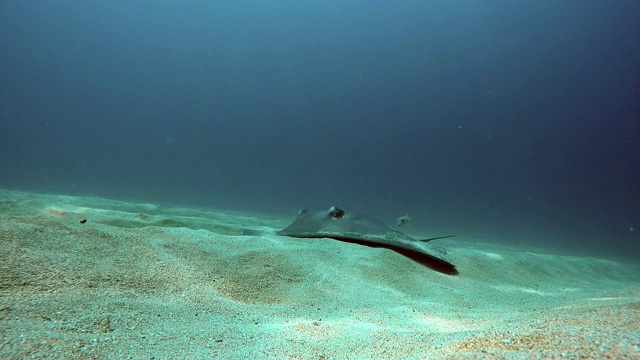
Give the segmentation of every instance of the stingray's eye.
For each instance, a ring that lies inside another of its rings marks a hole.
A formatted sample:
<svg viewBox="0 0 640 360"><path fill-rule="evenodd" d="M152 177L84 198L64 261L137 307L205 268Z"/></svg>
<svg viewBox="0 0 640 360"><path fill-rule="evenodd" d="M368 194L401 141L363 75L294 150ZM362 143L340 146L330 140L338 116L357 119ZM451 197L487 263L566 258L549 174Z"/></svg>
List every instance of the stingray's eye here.
<svg viewBox="0 0 640 360"><path fill-rule="evenodd" d="M343 210L335 206L329 209L329 211L330 216L331 216L334 218L341 218L344 216L344 212Z"/></svg>

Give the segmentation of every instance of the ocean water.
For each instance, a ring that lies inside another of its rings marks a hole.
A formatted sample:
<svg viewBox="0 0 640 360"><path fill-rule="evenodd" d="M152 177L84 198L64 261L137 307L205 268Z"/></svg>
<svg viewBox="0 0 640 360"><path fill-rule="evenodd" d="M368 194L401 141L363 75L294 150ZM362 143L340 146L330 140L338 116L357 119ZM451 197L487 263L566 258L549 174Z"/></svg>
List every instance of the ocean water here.
<svg viewBox="0 0 640 360"><path fill-rule="evenodd" d="M170 0L49 1L0 1L0 358L7 359L44 358L129 359L277 359L640 358L640 1L417 1ZM456 267L453 272L427 266L404 253L325 238L313 239L276 235L303 209L326 210L333 206L391 224L406 214L412 221L400 230L418 239L457 235L427 243Z"/></svg>
<svg viewBox="0 0 640 360"><path fill-rule="evenodd" d="M557 253L608 257L637 263L640 255L640 120L640 3L633 1L364 1L57 1L2 1L0 9L0 187L39 193L64 194L294 216L300 208L325 209L335 205L392 223L398 216L410 214L412 231L492 239L497 244L515 244L549 249Z"/></svg>

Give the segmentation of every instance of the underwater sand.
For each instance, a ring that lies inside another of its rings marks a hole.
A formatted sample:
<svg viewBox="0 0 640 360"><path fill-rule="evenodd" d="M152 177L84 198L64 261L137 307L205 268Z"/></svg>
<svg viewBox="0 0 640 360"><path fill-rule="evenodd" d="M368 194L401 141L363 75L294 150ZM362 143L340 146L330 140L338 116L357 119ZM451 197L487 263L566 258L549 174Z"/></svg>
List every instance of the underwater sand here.
<svg viewBox="0 0 640 360"><path fill-rule="evenodd" d="M490 239L455 238L438 241L438 245L447 248L460 273L456 276L441 274L389 250L322 239L301 239L273 236L241 236L243 229L280 229L295 219L295 214L285 217L163 207L94 198L46 195L0 190L0 359L48 358L187 359L223 358L228 359L362 359L385 358L412 359L466 358L640 358L640 266L606 260L530 252L491 244Z"/></svg>

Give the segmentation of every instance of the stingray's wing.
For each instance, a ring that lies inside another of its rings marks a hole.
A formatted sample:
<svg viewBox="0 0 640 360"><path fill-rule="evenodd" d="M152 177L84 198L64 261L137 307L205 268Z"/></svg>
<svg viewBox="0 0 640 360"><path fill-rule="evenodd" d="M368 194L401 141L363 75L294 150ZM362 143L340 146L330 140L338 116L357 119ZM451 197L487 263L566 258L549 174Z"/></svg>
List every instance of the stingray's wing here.
<svg viewBox="0 0 640 360"><path fill-rule="evenodd" d="M315 238L332 238L338 240L376 247L382 247L394 250L404 250L420 254L434 259L451 263L451 258L445 249L440 247L434 246L414 240L410 240L376 234L348 233L320 232L315 233L301 234L297 236L293 235L287 235L292 237Z"/></svg>
<svg viewBox="0 0 640 360"><path fill-rule="evenodd" d="M445 249L427 244L414 239L408 235L390 228L385 224L370 217L347 214L339 218L334 218L326 212L309 212L301 211L297 219L289 226L278 232L279 235L302 238L328 238L371 246L389 248L410 257L411 254L428 258L435 261L444 262L452 266L450 257Z"/></svg>

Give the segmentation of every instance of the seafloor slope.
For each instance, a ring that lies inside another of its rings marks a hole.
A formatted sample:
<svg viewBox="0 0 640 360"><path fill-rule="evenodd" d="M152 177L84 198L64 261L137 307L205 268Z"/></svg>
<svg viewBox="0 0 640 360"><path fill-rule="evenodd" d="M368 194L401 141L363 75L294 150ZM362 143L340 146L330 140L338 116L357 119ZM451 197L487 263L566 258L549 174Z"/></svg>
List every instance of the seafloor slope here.
<svg viewBox="0 0 640 360"><path fill-rule="evenodd" d="M461 274L455 277L435 272L394 252L329 240L310 240L271 236L240 236L244 228L281 228L293 219L224 212L210 212L97 199L0 191L0 358L133 358L137 359L200 358L298 358L302 359L359 358L420 358L499 357L640 358L640 267L606 260L527 252L462 238L443 240Z"/></svg>

